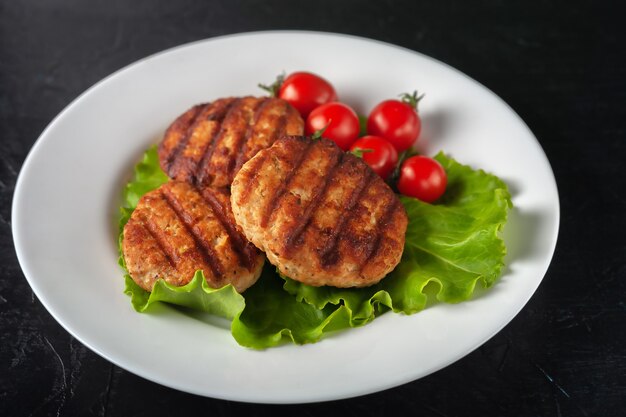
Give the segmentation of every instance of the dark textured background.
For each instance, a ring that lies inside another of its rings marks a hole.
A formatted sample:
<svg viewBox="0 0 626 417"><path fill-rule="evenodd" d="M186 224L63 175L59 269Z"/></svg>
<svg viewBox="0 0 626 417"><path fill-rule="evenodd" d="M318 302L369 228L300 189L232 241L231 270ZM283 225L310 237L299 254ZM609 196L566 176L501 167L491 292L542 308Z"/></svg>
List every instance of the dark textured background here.
<svg viewBox="0 0 626 417"><path fill-rule="evenodd" d="M494 1L471 2L379 1L366 4L356 1L321 1L301 3L293 1L157 1L0 0L0 416L79 415L117 416L190 414L225 415L237 414L382 415L463 416L621 416L626 414L626 243L624 158L626 154L626 81L624 11L609 2L564 2ZM542 285L523 311L503 330L466 358L426 378L380 393L349 400L298 406L264 406L208 399L171 390L128 373L91 352L58 325L36 299L21 272L12 244L10 206L16 178L27 152L49 121L80 93L106 75L142 57L182 43L223 34L266 29L306 29L348 33L386 41L420 51L460 69L501 96L521 115L540 141L555 171L561 199L561 229L555 257Z"/></svg>

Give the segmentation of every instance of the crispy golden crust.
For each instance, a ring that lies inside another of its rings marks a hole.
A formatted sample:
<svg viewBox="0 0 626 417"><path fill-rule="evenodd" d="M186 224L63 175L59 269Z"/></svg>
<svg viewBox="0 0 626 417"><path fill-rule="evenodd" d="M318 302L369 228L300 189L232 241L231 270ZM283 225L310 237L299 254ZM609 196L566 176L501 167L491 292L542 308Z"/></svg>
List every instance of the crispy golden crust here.
<svg viewBox="0 0 626 417"><path fill-rule="evenodd" d="M157 279L161 278L171 285L182 286L190 282L197 270L203 270L209 286L218 288L230 283L240 292L252 285L260 275L264 260L263 254L245 239L235 224L227 192L206 187L200 189L183 181L171 181L143 196L124 228L122 248L126 265L133 280L145 290L150 291Z"/></svg>
<svg viewBox="0 0 626 417"><path fill-rule="evenodd" d="M303 283L316 286L361 287L377 283L399 263L402 253L408 220L404 208L395 194L362 160L351 154L342 152L333 142L324 139L316 140L300 137L288 137L276 141L272 147L260 152L243 166L233 181L231 200L235 219L248 239L267 254L268 260L284 274Z"/></svg>
<svg viewBox="0 0 626 417"><path fill-rule="evenodd" d="M167 130L159 148L160 165L170 178L194 183L203 186L228 187L241 166L260 150L269 147L279 137L286 135L299 135L303 133L303 121L297 111L285 101L277 98L261 97L244 97L242 98L223 98L210 103L195 106L177 118Z"/></svg>

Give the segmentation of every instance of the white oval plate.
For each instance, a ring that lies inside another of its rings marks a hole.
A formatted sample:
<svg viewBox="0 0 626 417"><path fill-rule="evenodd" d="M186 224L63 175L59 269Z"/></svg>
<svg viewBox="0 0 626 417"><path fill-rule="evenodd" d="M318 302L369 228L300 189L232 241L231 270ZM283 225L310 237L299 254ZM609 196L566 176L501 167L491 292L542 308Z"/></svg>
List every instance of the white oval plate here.
<svg viewBox="0 0 626 417"><path fill-rule="evenodd" d="M499 331L521 310L543 278L555 249L559 222L559 202L555 180L548 161L535 137L510 107L483 86L450 67L421 54L384 43L342 35L300 32L264 32L221 37L178 47L134 63L93 86L73 102L47 127L29 154L19 175L13 202L13 234L19 262L38 299L67 331L95 352L128 371L164 385L195 394L231 400L267 403L295 403L338 399L375 392L423 377L463 357ZM282 71L306 70L321 74L334 84L340 97L364 115L379 101L417 88L427 94L420 106L424 129L417 148L431 156L442 148L463 163L494 173L509 183L515 207L503 234L509 250L508 266L498 284L471 301L455 305L436 304L413 316L387 313L365 327L341 332L316 344L301 346L288 345L259 352L237 346L224 322L207 323L165 306L147 314L136 314L123 290L122 272L117 264L117 216L121 190L145 148L158 141L171 120L194 104L230 95L263 94L257 87L257 82L270 82Z"/></svg>

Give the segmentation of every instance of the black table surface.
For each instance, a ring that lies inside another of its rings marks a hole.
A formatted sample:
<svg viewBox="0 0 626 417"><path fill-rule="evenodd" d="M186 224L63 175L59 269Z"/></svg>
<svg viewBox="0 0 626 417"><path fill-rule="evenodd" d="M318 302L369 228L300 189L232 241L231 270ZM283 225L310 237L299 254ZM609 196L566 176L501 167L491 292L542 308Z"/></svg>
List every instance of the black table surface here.
<svg viewBox="0 0 626 417"><path fill-rule="evenodd" d="M626 155L626 30L623 25L624 11L608 2L451 1L311 1L152 1L0 1L0 416L81 415L117 416L203 413L207 415L302 413L309 415L381 415L466 416L626 416L626 243L624 159ZM517 317L489 341L457 362L425 378L375 394L333 402L287 406L248 404L200 397L170 389L134 375L98 356L68 334L41 305L24 278L14 251L11 230L11 203L16 179L28 151L47 124L80 93L108 74L142 57L179 44L224 34L271 29L304 29L352 34L394 43L421 52L452 65L488 87L512 106L534 132L551 162L559 188L561 208L561 227L554 259L539 289Z"/></svg>

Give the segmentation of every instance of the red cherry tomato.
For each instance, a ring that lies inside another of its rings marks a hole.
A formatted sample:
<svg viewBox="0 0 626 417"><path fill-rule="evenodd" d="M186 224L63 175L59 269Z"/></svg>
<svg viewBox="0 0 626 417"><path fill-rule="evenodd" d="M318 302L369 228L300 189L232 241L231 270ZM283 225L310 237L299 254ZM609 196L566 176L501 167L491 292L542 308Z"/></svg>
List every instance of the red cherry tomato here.
<svg viewBox="0 0 626 417"><path fill-rule="evenodd" d="M391 142L399 153L411 147L417 139L421 130L421 121L414 107L404 102L397 100L387 100L380 103L373 109L368 118L367 123L367 133L373 135L380 136Z"/></svg>
<svg viewBox="0 0 626 417"><path fill-rule="evenodd" d="M434 159L423 156L414 156L407 159L401 167L399 179L397 185L398 190L405 195L416 198L429 203L433 202L443 195L447 184L447 176L445 171L441 165Z"/></svg>
<svg viewBox="0 0 626 417"><path fill-rule="evenodd" d="M378 175L386 180L393 170L398 161L398 154L397 152L391 143L384 139L376 136L365 136L360 138L351 146L350 150L354 151L358 149L364 151L362 154L362 158Z"/></svg>
<svg viewBox="0 0 626 417"><path fill-rule="evenodd" d="M335 142L344 151L348 150L352 144L358 137L360 129L358 117L354 110L342 103L337 102L333 102L318 107L311 112L307 118L305 127L307 136L325 128L322 136Z"/></svg>
<svg viewBox="0 0 626 417"><path fill-rule="evenodd" d="M300 112L303 118L306 118L312 110L319 106L330 102L337 101L337 95L335 90L331 84L326 80L314 74L306 72L294 72L287 77L282 83L278 92L278 97L287 101Z"/></svg>

